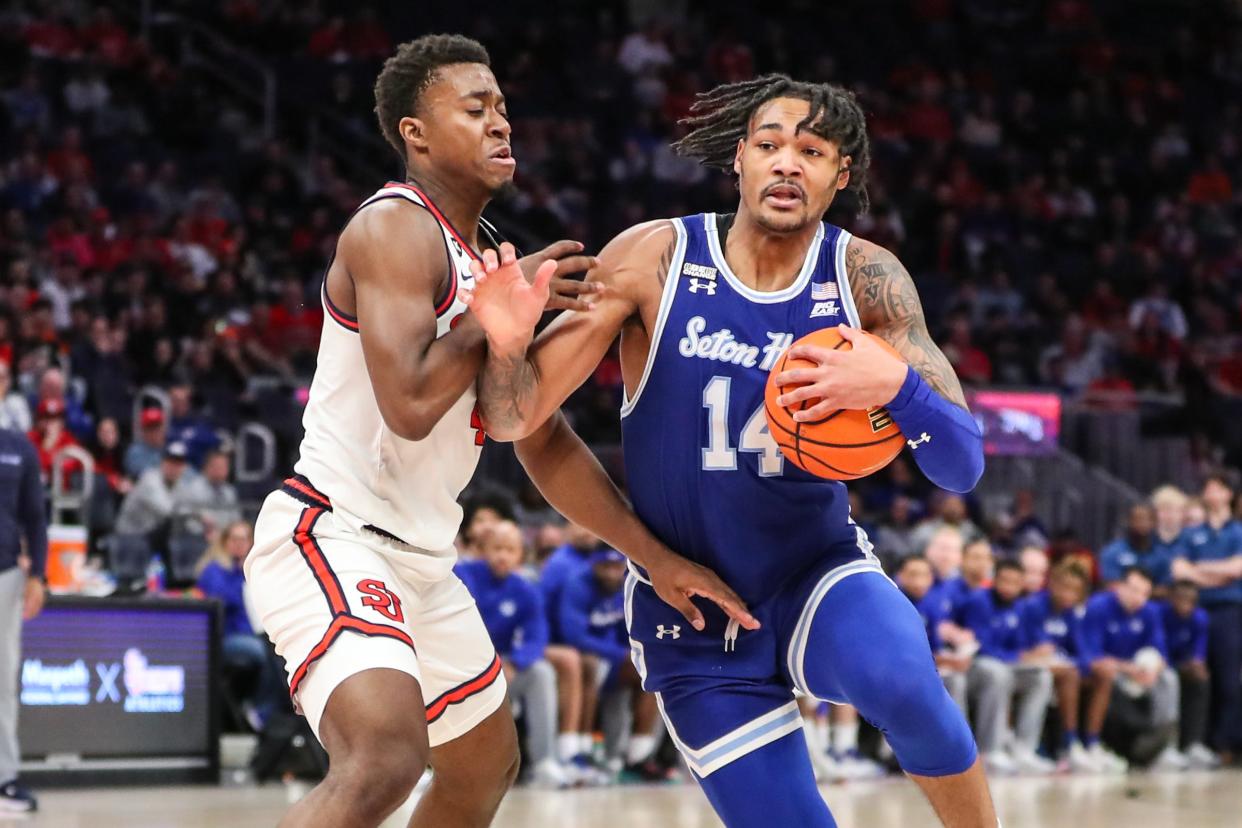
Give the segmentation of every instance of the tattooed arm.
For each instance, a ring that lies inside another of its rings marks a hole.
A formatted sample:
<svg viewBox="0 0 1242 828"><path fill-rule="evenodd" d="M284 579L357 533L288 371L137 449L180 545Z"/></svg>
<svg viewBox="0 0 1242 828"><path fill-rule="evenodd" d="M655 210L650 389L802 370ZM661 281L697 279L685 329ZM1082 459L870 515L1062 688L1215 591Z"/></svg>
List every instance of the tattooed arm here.
<svg viewBox="0 0 1242 828"><path fill-rule="evenodd" d="M669 221L641 224L622 233L600 252L597 265L586 278L602 286L597 305L590 312L564 312L532 344L507 335L510 316L502 295L485 295L484 290L493 290L491 274L476 290L471 305L488 335L489 351L477 385L480 411L488 436L501 441L513 441L530 435L556 411L566 398L589 377L626 324L641 324L641 307L657 305L669 262L675 234Z"/></svg>
<svg viewBox="0 0 1242 828"><path fill-rule="evenodd" d="M851 289L862 327L891 344L932 388L950 402L965 409L966 402L959 380L945 356L930 336L917 290L909 273L891 252L869 241L854 238L849 241L846 253L846 267Z"/></svg>
<svg viewBox="0 0 1242 828"><path fill-rule="evenodd" d="M775 378L783 390L776 403L788 407L804 400L813 402L792 414L799 423L815 421L838 409L866 410L883 405L906 437L919 467L935 485L960 493L972 490L983 470L982 434L967 409L961 386L950 364L929 336L919 298L911 277L891 253L866 240L852 239L846 251L847 274L863 328L891 345L901 357L900 361L869 336L842 324L840 334L853 345L850 349L831 349L813 345L794 345L788 358L809 360L815 366L787 369Z"/></svg>

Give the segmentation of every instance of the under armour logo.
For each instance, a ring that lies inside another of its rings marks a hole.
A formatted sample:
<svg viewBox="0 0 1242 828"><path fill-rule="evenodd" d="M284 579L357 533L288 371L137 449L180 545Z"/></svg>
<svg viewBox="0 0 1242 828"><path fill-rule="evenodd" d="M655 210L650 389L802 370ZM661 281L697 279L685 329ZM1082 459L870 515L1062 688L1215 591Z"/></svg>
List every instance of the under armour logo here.
<svg viewBox="0 0 1242 828"><path fill-rule="evenodd" d="M930 442L931 438L929 434L924 431L917 440L907 440L908 445L913 449L924 443Z"/></svg>
<svg viewBox="0 0 1242 828"><path fill-rule="evenodd" d="M667 634L676 641L680 636L680 625L672 625L671 628L667 628L662 624L657 626L657 638L662 640Z"/></svg>
<svg viewBox="0 0 1242 828"><path fill-rule="evenodd" d="M710 296L715 295L717 284L713 281L705 280L694 278L690 280L690 292L696 293L701 290L706 292Z"/></svg>

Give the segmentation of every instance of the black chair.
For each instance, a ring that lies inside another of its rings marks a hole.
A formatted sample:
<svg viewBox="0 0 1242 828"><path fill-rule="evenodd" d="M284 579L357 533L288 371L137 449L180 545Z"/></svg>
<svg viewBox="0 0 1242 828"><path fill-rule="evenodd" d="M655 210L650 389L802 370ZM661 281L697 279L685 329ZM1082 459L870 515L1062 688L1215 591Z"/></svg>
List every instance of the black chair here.
<svg viewBox="0 0 1242 828"><path fill-rule="evenodd" d="M168 585L176 587L188 586L195 582L197 568L208 547L207 539L203 534L194 532L177 532L170 535L168 544L169 558Z"/></svg>
<svg viewBox="0 0 1242 828"><path fill-rule="evenodd" d="M153 553L152 547L148 536L144 534L130 534L114 533L109 540L109 548L110 568L116 580L118 592L130 592L139 590L144 586L147 568Z"/></svg>

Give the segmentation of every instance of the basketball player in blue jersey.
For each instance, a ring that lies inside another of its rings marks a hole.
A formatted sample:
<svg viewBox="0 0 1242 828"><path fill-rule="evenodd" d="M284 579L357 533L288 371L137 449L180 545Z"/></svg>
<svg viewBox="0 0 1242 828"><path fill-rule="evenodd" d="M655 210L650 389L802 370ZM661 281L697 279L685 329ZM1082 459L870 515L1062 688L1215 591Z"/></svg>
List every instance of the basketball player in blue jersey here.
<svg viewBox="0 0 1242 828"><path fill-rule="evenodd" d="M375 87L379 128L405 164L406 180L386 185L357 209L341 232L322 290L325 318L295 474L264 501L244 568L257 612L288 667L291 697L331 756L327 778L289 811L281 825L375 827L404 801L429 763L436 773L409 823L415 827L476 828L488 825L517 770L518 750L502 666L472 597L452 570L462 511L456 500L474 471L484 439L474 407L474 387L485 353L484 332L459 298L472 279L468 263L499 246L480 215L494 194L511 183L515 168L506 105L481 44L460 36L430 35L402 45L382 70ZM590 519L604 539L648 568L664 596L696 615L690 595L719 596L743 622L753 623L733 594L707 569L672 553L645 530L584 444L566 429L540 438L540 445L561 455L565 472L599 512ZM593 262L576 242L559 242L517 263L545 286L557 274L584 270Z"/></svg>
<svg viewBox="0 0 1242 828"><path fill-rule="evenodd" d="M528 439L517 449L533 478L555 504L576 500L556 454L540 441L565 425L540 426L589 375L619 333L626 398L621 412L627 480L636 513L662 542L719 573L748 603L760 627L746 630L706 604L704 627L691 629L655 596L643 567L632 565L626 588L626 611L633 661L657 698L669 731L718 814L728 826L834 826L814 780L793 691L854 707L884 732L899 761L925 792L943 823L954 828L995 828L997 821L971 732L938 676L919 614L882 572L864 532L851 521L845 485L809 475L786 462L766 426L762 397L769 371L793 341L816 329L838 324L853 350L793 349L816 367L782 373L783 405L819 398L798 420L815 420L836 409L885 406L908 438L918 465L936 485L962 493L973 488L982 471L982 440L949 362L929 337L913 279L890 252L821 221L837 192L850 188L863 199L869 152L863 114L851 93L832 85L802 83L776 75L716 88L699 99L677 151L737 175L740 200L735 215L700 215L648 222L627 230L605 247L589 277L605 287L591 314L568 312L533 339L547 291L522 279L507 248L496 265L475 266L475 286L466 299L487 336L490 350L479 382L479 401L487 432L497 439ZM907 366L858 333L861 328L882 337L901 354ZM568 517L593 529L589 520L567 508Z"/></svg>

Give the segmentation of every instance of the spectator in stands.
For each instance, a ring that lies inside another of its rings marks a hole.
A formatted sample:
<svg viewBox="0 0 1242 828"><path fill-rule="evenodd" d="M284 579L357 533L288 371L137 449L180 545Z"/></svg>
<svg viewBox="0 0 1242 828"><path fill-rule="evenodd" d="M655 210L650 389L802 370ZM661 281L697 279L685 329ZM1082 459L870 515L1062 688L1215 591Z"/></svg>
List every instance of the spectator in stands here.
<svg viewBox="0 0 1242 828"><path fill-rule="evenodd" d="M880 521L873 537L875 551L886 571L892 572L899 563L917 552L913 541L914 519L913 503L909 497L898 493L892 499L885 517Z"/></svg>
<svg viewBox="0 0 1242 828"><path fill-rule="evenodd" d="M195 469L200 468L207 453L220 445L220 439L210 424L195 412L193 406L193 389L189 384L183 381L172 386L169 390L170 413L168 427L169 439L180 442L185 446L188 461Z"/></svg>
<svg viewBox="0 0 1242 828"><path fill-rule="evenodd" d="M1073 528L1067 526L1057 530L1054 534L1049 548L1051 561L1054 566L1066 561L1074 561L1084 568L1089 574L1094 585L1098 580L1098 559L1091 549L1084 545Z"/></svg>
<svg viewBox="0 0 1242 828"><path fill-rule="evenodd" d="M549 607L549 627L553 641L563 641L559 623L559 611L561 594L568 580L589 567L592 553L601 547L601 540L583 526L570 522L565 529L565 542L550 554L544 564L538 580L543 594L545 606Z"/></svg>
<svg viewBox="0 0 1242 828"><path fill-rule="evenodd" d="M29 439L36 447L42 472L45 480L50 481L53 460L59 452L66 448L79 445L76 440L66 427L65 420L65 410L62 401L52 398L41 401L37 408L34 428L29 434ZM80 470L80 464L76 461L66 461L66 471Z"/></svg>
<svg viewBox="0 0 1242 828"><path fill-rule="evenodd" d="M470 494L463 503L463 518L462 529L458 540L459 554L464 558L478 558L481 554L481 543L488 531L495 525L503 520L515 520L513 500L506 494L496 489L486 489Z"/></svg>
<svg viewBox="0 0 1242 828"><path fill-rule="evenodd" d="M1219 767L1219 758L1205 746L1208 724L1210 679L1207 667L1208 633L1209 621L1207 612L1198 605L1198 587L1191 581L1176 581L1170 591L1168 599L1161 606L1169 664L1177 671L1180 688L1179 734L1178 745L1191 768L1207 769Z"/></svg>
<svg viewBox="0 0 1242 828"><path fill-rule="evenodd" d="M1132 565L1110 589L1097 594L1088 601L1084 622L1084 631L1093 655L1093 669L1100 669L1114 676L1113 687L1132 699L1150 698L1149 726L1159 736L1166 739L1174 735L1179 713L1178 681L1176 672L1168 665L1163 620L1158 606L1150 601L1153 583L1150 575L1140 567ZM1185 758L1171 741L1156 759L1155 767L1170 770L1181 770L1187 766Z"/></svg>
<svg viewBox="0 0 1242 828"><path fill-rule="evenodd" d="M213 450L207 454L201 474L192 476L183 499L183 509L202 520L206 535L212 536L223 527L240 520L241 514L237 492L230 482L230 455L222 450Z"/></svg>
<svg viewBox="0 0 1242 828"><path fill-rule="evenodd" d="M571 781L555 755L557 704L556 673L544 656L548 640L547 624L541 596L536 587L518 574L524 555L521 532L514 522L503 519L491 527L481 542L482 559L459 562L454 569L472 594L493 643L501 658L511 698L520 705L526 725L526 745L533 765L532 772L535 783L543 787L561 788Z"/></svg>
<svg viewBox="0 0 1242 828"><path fill-rule="evenodd" d="M91 493L90 504L86 521L92 542L102 539L113 531L117 513L123 498L133 486L133 481L124 474L122 467L122 452L120 430L115 419L105 418L98 423L94 440L90 446L90 451L95 463L95 483Z"/></svg>
<svg viewBox="0 0 1242 828"><path fill-rule="evenodd" d="M938 635L948 646L960 647L975 641L973 633L956 623L953 618L968 594L968 590L962 590L961 570L963 554L961 532L954 527L946 526L934 533L923 552L933 569L934 583L927 600L935 605L935 613L939 619Z"/></svg>
<svg viewBox="0 0 1242 828"><path fill-rule="evenodd" d="M122 503L115 529L118 534L147 536L153 548L164 548L171 523L191 490L192 472L188 470L188 453L185 444L174 441L165 448L160 465L143 473Z"/></svg>
<svg viewBox="0 0 1242 828"><path fill-rule="evenodd" d="M89 439L93 431L93 420L84 410L79 400L67 393L66 386L67 382L65 374L60 368L50 367L43 372L40 378L36 406L45 402L58 404L63 414L65 425L76 440Z"/></svg>
<svg viewBox="0 0 1242 828"><path fill-rule="evenodd" d="M968 675L970 705L977 715L976 738L989 772L1000 775L1017 772L1042 774L1052 772L1056 765L1036 753L1043 727L1045 714L1052 692L1052 675L1043 662L1047 654L1037 641L1029 640L1018 610L1023 580L1021 567L1014 561L1001 561L996 567L995 582L991 589L979 589L972 594L961 612L964 625L971 629L980 645ZM1003 746L1012 708L1014 715L1014 737L1011 749L1006 751Z"/></svg>
<svg viewBox="0 0 1242 828"><path fill-rule="evenodd" d="M1019 546L1028 545L1046 547L1050 538L1050 534L1037 513L1034 491L1023 488L1014 492L1010 516L1012 522L1010 529L1015 542Z"/></svg>
<svg viewBox="0 0 1242 828"><path fill-rule="evenodd" d="M1023 572L1023 595L1033 595L1044 589L1046 585L1050 563L1047 552L1044 548L1037 546L1026 546L1018 553L1018 560Z"/></svg>
<svg viewBox="0 0 1242 828"><path fill-rule="evenodd" d="M971 653L958 653L942 641L938 629L943 618L939 604L934 600L929 600L933 579L932 567L925 557L918 555L910 555L902 560L896 571L896 582L898 586L915 607L923 620L931 649L939 672L947 690L963 712L967 715L967 675L972 659Z"/></svg>
<svg viewBox="0 0 1242 828"><path fill-rule="evenodd" d="M12 389L12 373L9 363L0 358L0 429L19 431L25 433L30 431L33 425L29 406L24 396Z"/></svg>
<svg viewBox="0 0 1242 828"><path fill-rule="evenodd" d="M1186 520L1189 498L1177 486L1165 485L1154 490L1150 499L1155 515L1155 534L1153 540L1153 552L1167 556L1167 563L1152 573L1155 580L1157 595L1172 585L1171 565L1173 560L1185 556L1183 533L1187 524Z"/></svg>
<svg viewBox="0 0 1242 828"><path fill-rule="evenodd" d="M911 540L916 549L925 548L932 535L943 526L952 526L960 532L964 542L968 543L984 535L977 525L970 520L964 499L959 495L943 491L938 493L933 509L933 516L923 522L914 530Z"/></svg>
<svg viewBox="0 0 1242 828"><path fill-rule="evenodd" d="M1146 503L1139 503L1131 508L1125 534L1102 549L1100 553L1099 573L1105 587L1110 588L1120 580L1125 570L1135 566L1142 568L1156 584L1169 582L1171 561L1180 554L1176 536L1171 543L1158 543L1154 508Z"/></svg>
<svg viewBox="0 0 1242 828"><path fill-rule="evenodd" d="M44 578L47 555L47 525L38 459L35 451L21 431L0 428L0 610L3 614L0 624L0 812L29 812L37 809L37 800L17 780L21 755L18 742L19 683L21 662L21 622L31 620L41 612L44 601Z"/></svg>
<svg viewBox="0 0 1242 828"><path fill-rule="evenodd" d="M246 606L243 562L253 544L253 528L247 521L238 520L224 526L204 558L197 579L196 588L207 597L219 600L223 608L222 655L226 667L234 671L252 673L255 679L248 684L253 689L242 701L243 712L249 724L255 732L261 733L270 717L283 706L285 693L284 671L266 637L254 629Z"/></svg>
<svg viewBox="0 0 1242 828"><path fill-rule="evenodd" d="M961 646L970 641L977 641L977 634L964 619L965 608L974 594L992 584L994 558L990 542L980 538L968 543L962 553L960 574L938 583L934 589L934 601L939 602L941 614L944 619L941 623L940 632L942 638L955 646Z"/></svg>
<svg viewBox="0 0 1242 828"><path fill-rule="evenodd" d="M1180 305L1169 297L1168 282L1161 277L1152 281L1143 297L1137 300L1131 305L1128 316L1129 326L1136 331L1141 330L1149 319L1153 320L1160 331L1175 340L1184 340L1188 331L1186 317Z"/></svg>
<svg viewBox="0 0 1242 828"><path fill-rule="evenodd" d="M158 464L163 454L167 440L167 430L163 410L154 406L142 410L139 416L139 432L136 439L126 449L123 464L123 469L126 476L134 480L139 479L144 473Z"/></svg>
<svg viewBox="0 0 1242 828"><path fill-rule="evenodd" d="M1053 573L1048 588L1030 595L1021 602L1019 613L1028 641L1036 642L1036 651L1042 653L1051 673L1062 729L1061 755L1073 771L1097 772L1102 769L1080 735L1079 721L1081 684L1090 673L1091 655L1083 635L1082 620L1085 614L1085 600L1090 590L1089 578L1082 568L1072 561L1059 565ZM1106 686L1103 691L1106 699L1111 688Z"/></svg>
<svg viewBox="0 0 1242 828"><path fill-rule="evenodd" d="M560 598L559 627L565 642L598 660L600 671L596 678L600 691L600 702L610 756L620 756L627 735L610 726L627 718L623 707L634 704L633 734L624 747L625 766L644 776L655 746L654 730L657 712L653 695L641 692L641 681L629 656L630 649L624 616L623 585L626 569L624 555L610 548L598 548L590 555L588 567L576 571L566 579Z"/></svg>
<svg viewBox="0 0 1242 828"><path fill-rule="evenodd" d="M1203 524L1189 526L1185 535L1185 557L1174 561L1172 572L1174 578L1191 580L1200 587L1200 600L1209 617L1208 664L1212 680L1213 746L1227 763L1242 747L1242 525L1232 514L1233 491L1228 479L1220 474L1213 474L1204 482L1202 500L1206 515Z"/></svg>

